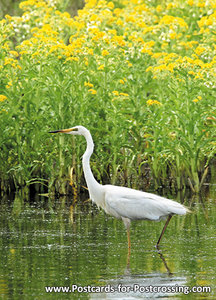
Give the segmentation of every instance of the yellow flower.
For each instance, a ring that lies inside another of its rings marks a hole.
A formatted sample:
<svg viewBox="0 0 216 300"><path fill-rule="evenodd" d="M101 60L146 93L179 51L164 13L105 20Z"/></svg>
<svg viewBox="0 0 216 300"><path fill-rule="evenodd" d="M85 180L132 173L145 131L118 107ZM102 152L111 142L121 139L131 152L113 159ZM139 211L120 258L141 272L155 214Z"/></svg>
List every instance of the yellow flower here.
<svg viewBox="0 0 216 300"><path fill-rule="evenodd" d="M199 96L193 100L191 100L195 103L196 103L202 99L202 98L203 97Z"/></svg>
<svg viewBox="0 0 216 300"><path fill-rule="evenodd" d="M97 91L93 89L90 89L87 91L94 95L97 94Z"/></svg>
<svg viewBox="0 0 216 300"><path fill-rule="evenodd" d="M109 9L113 9L114 7L114 3L112 2L108 2L107 6Z"/></svg>
<svg viewBox="0 0 216 300"><path fill-rule="evenodd" d="M104 64L103 64L99 66L98 69L99 70L104 70Z"/></svg>
<svg viewBox="0 0 216 300"><path fill-rule="evenodd" d="M28 54L28 52L24 50L20 52L20 55ZM21 57L21 59L22 59L22 58Z"/></svg>
<svg viewBox="0 0 216 300"><path fill-rule="evenodd" d="M9 51L9 53L13 56L18 57L19 55L17 51Z"/></svg>
<svg viewBox="0 0 216 300"><path fill-rule="evenodd" d="M198 2L197 6L201 8L201 7L205 7L205 2Z"/></svg>
<svg viewBox="0 0 216 300"><path fill-rule="evenodd" d="M205 50L205 48L200 46L199 46L195 49L195 53L198 55L201 55Z"/></svg>
<svg viewBox="0 0 216 300"><path fill-rule="evenodd" d="M118 26L123 26L124 24L122 20L118 19L116 23Z"/></svg>
<svg viewBox="0 0 216 300"><path fill-rule="evenodd" d="M94 53L93 49L88 49L88 53L89 55L93 55Z"/></svg>
<svg viewBox="0 0 216 300"><path fill-rule="evenodd" d="M5 20L6 19L10 21L12 20L12 17L10 15L6 14L5 16Z"/></svg>
<svg viewBox="0 0 216 300"><path fill-rule="evenodd" d="M147 72L152 71L153 67L151 66L150 66L144 71Z"/></svg>
<svg viewBox="0 0 216 300"><path fill-rule="evenodd" d="M36 58L34 57L40 55L41 54L37 51L32 54L32 58Z"/></svg>
<svg viewBox="0 0 216 300"><path fill-rule="evenodd" d="M188 74L191 75L195 75L197 74L193 71L188 71Z"/></svg>
<svg viewBox="0 0 216 300"><path fill-rule="evenodd" d="M119 92L117 91L112 91L112 92L115 96L119 96Z"/></svg>
<svg viewBox="0 0 216 300"><path fill-rule="evenodd" d="M102 52L102 56L106 56L110 54L109 53L107 50L103 50Z"/></svg>
<svg viewBox="0 0 216 300"><path fill-rule="evenodd" d="M8 89L12 86L12 81L9 81L7 85L6 86L7 90Z"/></svg>
<svg viewBox="0 0 216 300"><path fill-rule="evenodd" d="M157 5L156 10L157 12L161 12L162 10L162 6L161 5Z"/></svg>
<svg viewBox="0 0 216 300"><path fill-rule="evenodd" d="M66 59L66 63L68 61L79 61L79 58L77 57L69 57Z"/></svg>
<svg viewBox="0 0 216 300"><path fill-rule="evenodd" d="M119 95L126 97L130 96L126 93L121 93L123 92L119 93Z"/></svg>
<svg viewBox="0 0 216 300"><path fill-rule="evenodd" d="M124 80L120 79L119 81L121 84L125 84Z"/></svg>
<svg viewBox="0 0 216 300"><path fill-rule="evenodd" d="M176 32L173 32L169 34L170 39L175 39L177 36Z"/></svg>
<svg viewBox="0 0 216 300"><path fill-rule="evenodd" d="M91 23L92 22L97 20L98 18L99 17L95 14L93 14L90 18Z"/></svg>
<svg viewBox="0 0 216 300"><path fill-rule="evenodd" d="M0 102L2 102L6 100L8 98L4 95L0 95Z"/></svg>
<svg viewBox="0 0 216 300"><path fill-rule="evenodd" d="M109 28L108 33L112 35L116 35L117 33L115 29L110 29Z"/></svg>
<svg viewBox="0 0 216 300"><path fill-rule="evenodd" d="M187 1L188 5L193 6L194 5L194 1L193 0L189 0Z"/></svg>
<svg viewBox="0 0 216 300"><path fill-rule="evenodd" d="M175 17L170 15L166 15L164 16L163 16L159 23L159 25L179 25L177 26L188 28L188 27L187 23L183 19L179 17Z"/></svg>
<svg viewBox="0 0 216 300"><path fill-rule="evenodd" d="M92 86L93 88L93 84L89 82L84 82L84 86L87 86L91 88Z"/></svg>
<svg viewBox="0 0 216 300"><path fill-rule="evenodd" d="M128 61L127 60L128 67L132 67L133 66L132 63L131 63Z"/></svg>
<svg viewBox="0 0 216 300"><path fill-rule="evenodd" d="M167 4L167 10L169 10L175 7L176 6L172 3L168 3L170 4Z"/></svg>
<svg viewBox="0 0 216 300"><path fill-rule="evenodd" d="M162 103L156 100L149 99L148 101L147 99L147 105L149 106L156 105L161 106L162 104Z"/></svg>
<svg viewBox="0 0 216 300"><path fill-rule="evenodd" d="M7 56L4 61L4 65L10 65L14 67L16 66L17 62L17 61L11 58L7 58Z"/></svg>

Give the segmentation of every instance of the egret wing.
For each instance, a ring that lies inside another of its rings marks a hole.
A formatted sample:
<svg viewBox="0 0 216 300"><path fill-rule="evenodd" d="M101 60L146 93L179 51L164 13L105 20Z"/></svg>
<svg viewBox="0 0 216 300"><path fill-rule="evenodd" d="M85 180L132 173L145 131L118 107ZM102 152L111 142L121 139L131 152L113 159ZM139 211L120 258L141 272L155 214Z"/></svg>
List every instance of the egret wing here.
<svg viewBox="0 0 216 300"><path fill-rule="evenodd" d="M118 218L122 217L131 219L144 219L153 220L157 221L171 214L186 214L186 208L182 205L176 202L153 194L139 191L127 188L121 187L108 186L105 194L106 212Z"/></svg>

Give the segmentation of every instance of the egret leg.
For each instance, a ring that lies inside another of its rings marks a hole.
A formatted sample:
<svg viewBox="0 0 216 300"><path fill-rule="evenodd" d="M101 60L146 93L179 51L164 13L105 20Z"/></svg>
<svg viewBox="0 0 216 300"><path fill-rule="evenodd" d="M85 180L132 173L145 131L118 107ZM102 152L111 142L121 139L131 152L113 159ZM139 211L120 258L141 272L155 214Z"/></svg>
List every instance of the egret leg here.
<svg viewBox="0 0 216 300"><path fill-rule="evenodd" d="M130 229L128 226L127 230L127 234L128 244L128 248L127 263L127 267L131 266L130 265L130 262L131 248L130 231Z"/></svg>
<svg viewBox="0 0 216 300"><path fill-rule="evenodd" d="M165 224L162 231L157 243L156 246L158 249L159 244L164 233L172 217L172 215L169 215Z"/></svg>
<svg viewBox="0 0 216 300"><path fill-rule="evenodd" d="M131 251L131 247L130 232L130 219L122 217L122 219L126 228L127 232L128 248L128 262L129 260Z"/></svg>
<svg viewBox="0 0 216 300"><path fill-rule="evenodd" d="M127 228L127 232L128 246L128 252L130 255L131 246L130 233L130 228Z"/></svg>

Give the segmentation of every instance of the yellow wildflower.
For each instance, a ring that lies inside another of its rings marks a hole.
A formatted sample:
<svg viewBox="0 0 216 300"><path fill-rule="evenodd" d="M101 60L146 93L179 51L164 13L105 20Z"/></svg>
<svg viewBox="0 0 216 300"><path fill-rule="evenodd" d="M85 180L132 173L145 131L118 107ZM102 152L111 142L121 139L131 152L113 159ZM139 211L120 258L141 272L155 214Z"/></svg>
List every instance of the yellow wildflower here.
<svg viewBox="0 0 216 300"><path fill-rule="evenodd" d="M6 100L8 98L6 96L1 94L0 97L0 102L2 102Z"/></svg>
<svg viewBox="0 0 216 300"><path fill-rule="evenodd" d="M112 91L112 92L115 96L119 96L119 92L117 91Z"/></svg>
<svg viewBox="0 0 216 300"><path fill-rule="evenodd" d="M5 20L6 19L9 21L13 20L12 19L12 17L10 15L6 14L5 16Z"/></svg>
<svg viewBox="0 0 216 300"><path fill-rule="evenodd" d="M9 81L7 85L6 86L7 90L8 89L12 86L12 81Z"/></svg>
<svg viewBox="0 0 216 300"><path fill-rule="evenodd" d="M205 48L200 46L199 46L195 49L195 53L198 55L201 55L205 50Z"/></svg>
<svg viewBox="0 0 216 300"><path fill-rule="evenodd" d="M117 33L115 29L110 29L109 28L108 33L112 35L116 35Z"/></svg>
<svg viewBox="0 0 216 300"><path fill-rule="evenodd" d="M201 8L201 7L205 7L205 2L198 2L197 6Z"/></svg>
<svg viewBox="0 0 216 300"><path fill-rule="evenodd" d="M93 49L88 49L88 53L89 55L93 55L94 53Z"/></svg>
<svg viewBox="0 0 216 300"><path fill-rule="evenodd" d="M13 56L18 57L19 55L17 51L9 51L9 53Z"/></svg>
<svg viewBox="0 0 216 300"><path fill-rule="evenodd" d="M153 67L152 66L148 66L150 67L146 68L145 72L147 72L152 71Z"/></svg>
<svg viewBox="0 0 216 300"><path fill-rule="evenodd" d="M89 82L84 82L84 86L87 86L91 88L92 86L93 88L93 84Z"/></svg>
<svg viewBox="0 0 216 300"><path fill-rule="evenodd" d="M126 45L125 41L124 40L124 36L116 36L118 35L114 36L113 37L111 40L115 45L116 42L117 45L122 46L122 47Z"/></svg>
<svg viewBox="0 0 216 300"><path fill-rule="evenodd" d="M171 3L168 3L167 6L167 8L165 9L169 10L175 7L175 4Z"/></svg>
<svg viewBox="0 0 216 300"><path fill-rule="evenodd" d="M90 89L87 91L94 95L97 94L97 91L93 89Z"/></svg>
<svg viewBox="0 0 216 300"><path fill-rule="evenodd" d="M99 17L95 14L93 14L90 18L91 23L92 22L97 20L98 18Z"/></svg>
<svg viewBox="0 0 216 300"><path fill-rule="evenodd" d="M165 25L179 25L177 26L188 28L188 27L187 23L183 19L179 17L175 17L170 15L166 15L164 16L163 16L159 23L160 25L164 24Z"/></svg>
<svg viewBox="0 0 216 300"><path fill-rule="evenodd" d="M107 50L103 50L102 52L102 56L106 56L110 54L109 53Z"/></svg>
<svg viewBox="0 0 216 300"><path fill-rule="evenodd" d="M37 51L32 54L32 58L35 58L35 56L39 56L41 54Z"/></svg>
<svg viewBox="0 0 216 300"><path fill-rule="evenodd" d="M194 1L193 0L189 0L187 1L188 5L193 6L194 5Z"/></svg>
<svg viewBox="0 0 216 300"><path fill-rule="evenodd" d="M99 66L98 69L99 70L104 70L104 64L103 64Z"/></svg>
<svg viewBox="0 0 216 300"><path fill-rule="evenodd" d="M132 63L131 63L128 61L127 60L128 67L132 67L133 66Z"/></svg>
<svg viewBox="0 0 216 300"><path fill-rule="evenodd" d="M148 106L156 105L161 106L162 104L162 103L156 100L148 99L150 100L146 100L148 101L146 102Z"/></svg>
<svg viewBox="0 0 216 300"><path fill-rule="evenodd" d="M69 57L65 60L68 61L79 61L79 58L77 57Z"/></svg>
<svg viewBox="0 0 216 300"><path fill-rule="evenodd" d="M4 65L10 65L14 67L16 66L17 62L17 61L11 58L6 57L4 61Z"/></svg>
<svg viewBox="0 0 216 300"><path fill-rule="evenodd" d="M20 55L28 54L28 52L24 50L20 52ZM21 57L21 59L22 59L22 58Z"/></svg>
<svg viewBox="0 0 216 300"><path fill-rule="evenodd" d="M175 39L177 36L176 32L173 32L169 34L170 39Z"/></svg>
<svg viewBox="0 0 216 300"><path fill-rule="evenodd" d="M118 26L123 26L124 24L122 20L118 19L116 23Z"/></svg>
<svg viewBox="0 0 216 300"><path fill-rule="evenodd" d="M195 72L191 70L192 71L188 71L188 74L191 75L196 75L196 73Z"/></svg>
<svg viewBox="0 0 216 300"><path fill-rule="evenodd" d="M157 12L161 12L162 10L162 6L161 5L157 5L156 10Z"/></svg>

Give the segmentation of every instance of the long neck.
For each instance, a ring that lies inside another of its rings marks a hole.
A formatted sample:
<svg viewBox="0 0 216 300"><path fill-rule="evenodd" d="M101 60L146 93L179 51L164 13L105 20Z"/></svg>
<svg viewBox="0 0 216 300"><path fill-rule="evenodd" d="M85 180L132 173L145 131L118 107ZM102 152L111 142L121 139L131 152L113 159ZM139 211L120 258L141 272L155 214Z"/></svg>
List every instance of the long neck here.
<svg viewBox="0 0 216 300"><path fill-rule="evenodd" d="M94 146L94 144L91 135L89 131L86 131L85 135L83 136L86 138L87 146L86 150L83 156L82 161L85 179L89 190L90 196L90 197L93 196L94 192L94 190L99 188L101 186L96 180L94 177L90 167L90 158L93 152Z"/></svg>

